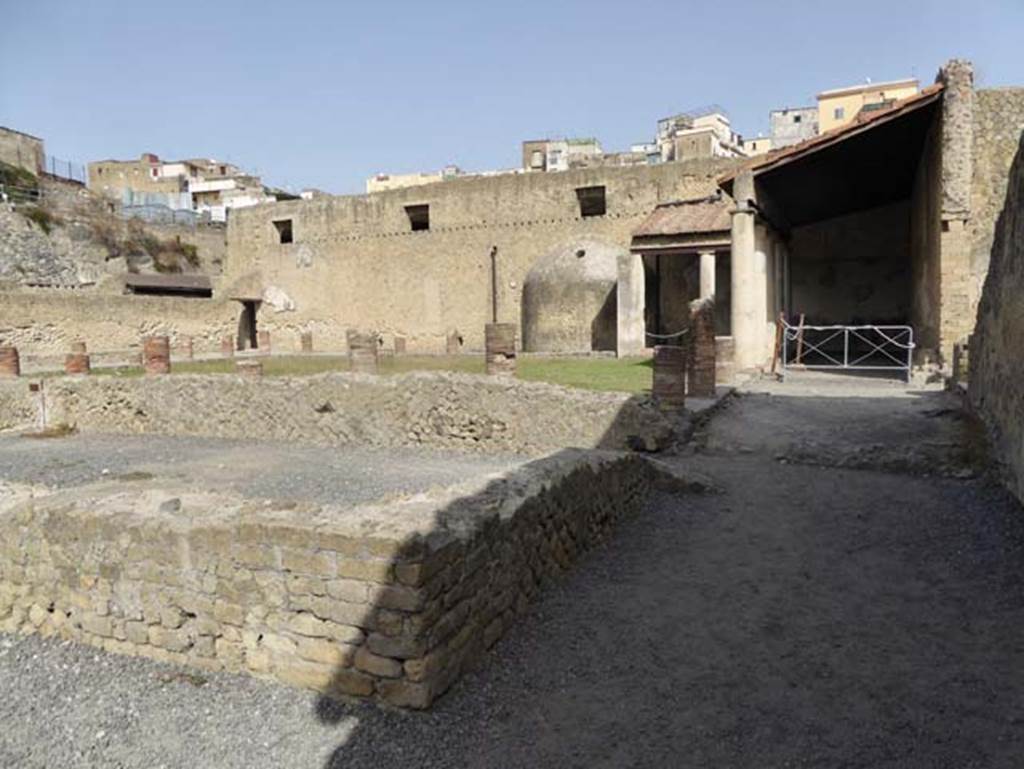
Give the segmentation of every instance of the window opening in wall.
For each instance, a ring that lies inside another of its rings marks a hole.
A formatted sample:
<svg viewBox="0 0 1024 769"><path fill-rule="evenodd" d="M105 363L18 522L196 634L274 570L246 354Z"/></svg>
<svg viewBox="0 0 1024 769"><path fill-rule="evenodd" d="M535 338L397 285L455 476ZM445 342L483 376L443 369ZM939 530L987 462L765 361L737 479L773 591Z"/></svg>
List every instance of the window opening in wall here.
<svg viewBox="0 0 1024 769"><path fill-rule="evenodd" d="M793 118L793 122L796 123L800 123L801 121L802 116L796 114Z"/></svg>
<svg viewBox="0 0 1024 769"><path fill-rule="evenodd" d="M577 188L576 192L580 208L580 216L585 217L602 216L606 214L605 186L594 186L590 187Z"/></svg>
<svg viewBox="0 0 1024 769"><path fill-rule="evenodd" d="M293 236L292 219L287 219L285 220L277 220L273 221L274 226L278 234L280 243L283 244L293 243Z"/></svg>
<svg viewBox="0 0 1024 769"><path fill-rule="evenodd" d="M406 206L405 210L409 220L412 231L426 231L430 229L429 214L429 205L425 204L415 205Z"/></svg>
<svg viewBox="0 0 1024 769"><path fill-rule="evenodd" d="M834 119L843 119L845 115L845 111L844 107L838 107L834 109Z"/></svg>

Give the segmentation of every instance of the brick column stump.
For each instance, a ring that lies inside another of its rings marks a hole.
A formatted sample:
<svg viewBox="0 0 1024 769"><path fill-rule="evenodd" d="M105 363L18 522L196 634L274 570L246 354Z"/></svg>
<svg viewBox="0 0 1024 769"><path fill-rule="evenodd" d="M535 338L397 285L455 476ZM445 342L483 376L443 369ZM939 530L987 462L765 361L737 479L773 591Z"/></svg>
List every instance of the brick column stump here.
<svg viewBox="0 0 1024 769"><path fill-rule="evenodd" d="M509 323L494 323L485 325L485 351L486 371L487 375L514 375L516 367L516 325Z"/></svg>
<svg viewBox="0 0 1024 769"><path fill-rule="evenodd" d="M715 394L716 366L715 332L714 325L714 303L712 299L694 301L690 306L690 330L688 341L690 355L688 376L689 380L688 394L692 397L713 398Z"/></svg>
<svg viewBox="0 0 1024 769"><path fill-rule="evenodd" d="M90 373L91 369L90 360L90 356L83 352L70 352L65 359L65 373L68 375L85 375Z"/></svg>
<svg viewBox="0 0 1024 769"><path fill-rule="evenodd" d="M249 378L259 378L263 376L263 363L258 360L240 360L236 362L236 373Z"/></svg>
<svg viewBox="0 0 1024 769"><path fill-rule="evenodd" d="M377 374L379 365L378 352L378 339L376 333L361 333L351 329L346 333L349 353L350 370L354 372Z"/></svg>
<svg viewBox="0 0 1024 769"><path fill-rule="evenodd" d="M190 336L185 336L181 338L180 345L181 355L187 360L193 360L194 358L193 338Z"/></svg>
<svg viewBox="0 0 1024 769"><path fill-rule="evenodd" d="M17 348L13 346L0 346L0 377L16 377L20 376L20 358Z"/></svg>
<svg viewBox="0 0 1024 769"><path fill-rule="evenodd" d="M303 331L300 335L300 348L302 353L313 353L313 335L312 331Z"/></svg>
<svg viewBox="0 0 1024 769"><path fill-rule="evenodd" d="M271 353L271 339L269 331L259 331L257 335L257 348L260 353L268 355Z"/></svg>
<svg viewBox="0 0 1024 769"><path fill-rule="evenodd" d="M401 336L395 336L393 342L394 355L402 355L406 353L406 338Z"/></svg>
<svg viewBox="0 0 1024 769"><path fill-rule="evenodd" d="M677 346L656 346L654 350L653 367L653 383L652 392L658 406L663 412L672 413L680 412L685 408L686 380L686 365L687 351L685 347Z"/></svg>
<svg viewBox="0 0 1024 769"><path fill-rule="evenodd" d="M146 375L170 374L170 345L168 336L150 336L143 339L143 367Z"/></svg>
<svg viewBox="0 0 1024 769"><path fill-rule="evenodd" d="M222 356L229 358L233 357L235 352L235 345L234 338L230 336L221 337L220 347Z"/></svg>

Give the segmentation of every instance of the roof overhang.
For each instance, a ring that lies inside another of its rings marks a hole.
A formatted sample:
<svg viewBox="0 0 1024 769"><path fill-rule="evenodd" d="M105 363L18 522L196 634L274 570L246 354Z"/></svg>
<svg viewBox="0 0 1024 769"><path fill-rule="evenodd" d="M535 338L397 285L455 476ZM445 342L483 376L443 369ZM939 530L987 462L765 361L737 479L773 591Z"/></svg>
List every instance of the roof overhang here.
<svg viewBox="0 0 1024 769"><path fill-rule="evenodd" d="M746 170L753 174L759 201L785 226L797 226L895 202L910 197L917 168L942 95L942 85L936 84L916 95L895 103L888 108L867 113L854 123L760 157L719 178L720 186L732 194L735 177Z"/></svg>

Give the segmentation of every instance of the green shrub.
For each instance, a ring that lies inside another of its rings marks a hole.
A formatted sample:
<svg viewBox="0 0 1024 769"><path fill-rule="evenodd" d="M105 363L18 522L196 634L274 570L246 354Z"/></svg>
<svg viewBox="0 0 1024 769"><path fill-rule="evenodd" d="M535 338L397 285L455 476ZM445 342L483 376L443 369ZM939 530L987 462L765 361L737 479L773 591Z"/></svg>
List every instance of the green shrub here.
<svg viewBox="0 0 1024 769"><path fill-rule="evenodd" d="M44 208L37 206L32 206L19 210L23 215L42 229L44 233L50 234L54 226L60 223L60 219L56 216Z"/></svg>

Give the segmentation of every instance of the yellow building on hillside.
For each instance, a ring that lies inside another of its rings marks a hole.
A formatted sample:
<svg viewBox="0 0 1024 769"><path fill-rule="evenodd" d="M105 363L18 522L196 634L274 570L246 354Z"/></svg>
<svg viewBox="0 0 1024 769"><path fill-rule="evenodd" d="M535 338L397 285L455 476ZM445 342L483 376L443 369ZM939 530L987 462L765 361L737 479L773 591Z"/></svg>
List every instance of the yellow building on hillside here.
<svg viewBox="0 0 1024 769"><path fill-rule="evenodd" d="M919 91L919 82L915 79L905 79L894 81L875 83L869 83L824 91L817 95L819 123L819 133L824 133L828 131L851 123L862 110L882 107L915 94Z"/></svg>

